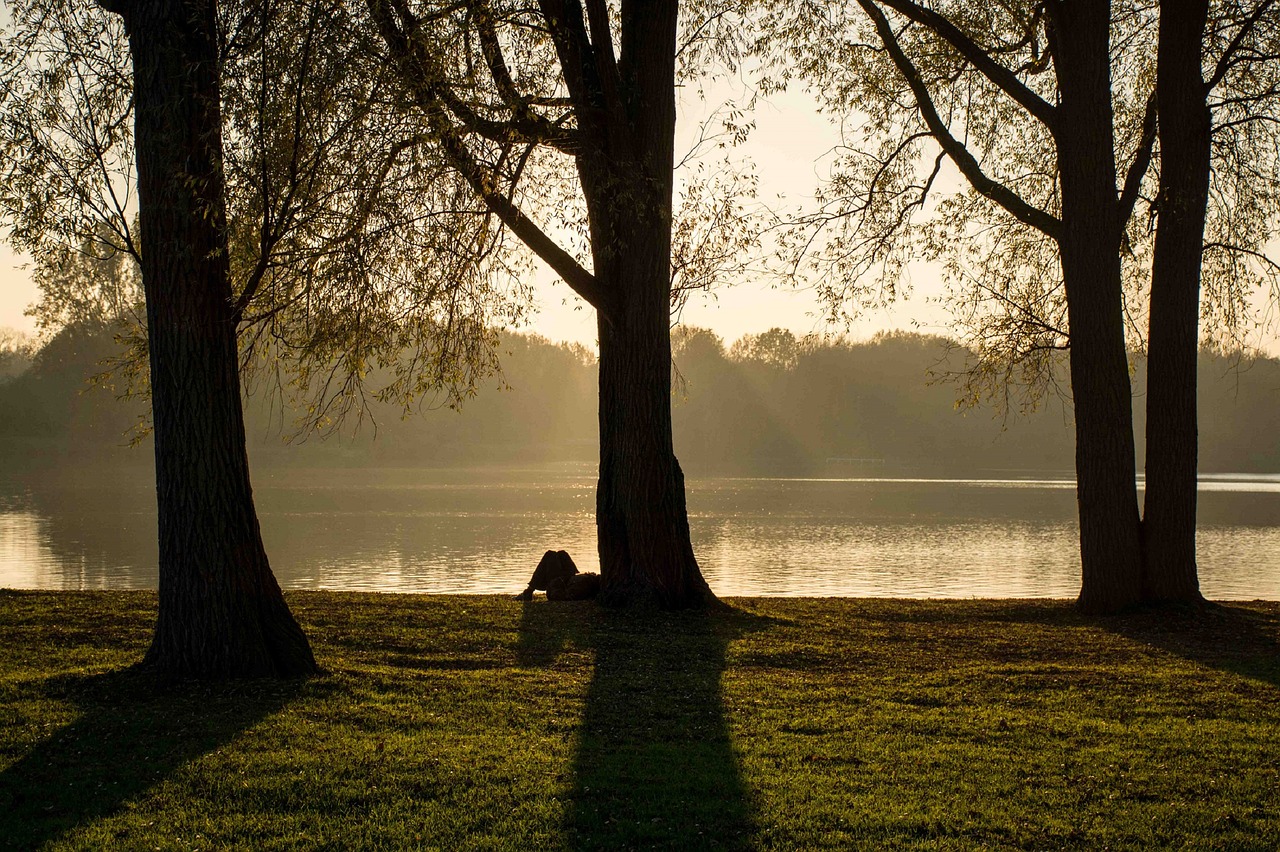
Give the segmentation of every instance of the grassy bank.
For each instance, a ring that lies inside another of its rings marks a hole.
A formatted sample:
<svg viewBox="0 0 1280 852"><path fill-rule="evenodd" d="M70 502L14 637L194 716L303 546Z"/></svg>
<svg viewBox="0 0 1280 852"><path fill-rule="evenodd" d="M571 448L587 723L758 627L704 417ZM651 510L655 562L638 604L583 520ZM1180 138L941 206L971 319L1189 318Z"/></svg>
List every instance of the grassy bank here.
<svg viewBox="0 0 1280 852"><path fill-rule="evenodd" d="M294 593L289 597L328 674L303 683L157 688L128 668L146 648L154 599L147 593L0 593L0 848L353 848L617 849L628 848L1111 848L1276 849L1280 841L1280 604L1239 604L1199 613L1086 620L1064 603L742 599L728 613L638 616L577 604L518 603L496 597L429 597Z"/></svg>

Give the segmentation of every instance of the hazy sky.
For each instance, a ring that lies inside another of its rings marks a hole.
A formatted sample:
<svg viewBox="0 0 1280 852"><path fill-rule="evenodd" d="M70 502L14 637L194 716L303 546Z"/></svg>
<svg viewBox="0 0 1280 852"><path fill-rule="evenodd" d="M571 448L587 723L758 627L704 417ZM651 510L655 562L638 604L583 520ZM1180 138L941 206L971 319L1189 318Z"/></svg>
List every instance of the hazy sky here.
<svg viewBox="0 0 1280 852"><path fill-rule="evenodd" d="M838 132L817 112L813 101L803 93L788 93L757 110L757 127L748 142L733 154L754 160L760 180L759 198L773 203L780 194L791 205L812 198L823 156L838 142ZM694 295L682 317L685 322L711 328L729 341L779 325L800 333L825 330L821 318L822 311L811 291L771 288L767 282L747 282L719 289L713 296ZM541 311L529 330L554 340L568 340L594 345L596 330L594 313L544 266L536 284ZM0 325L32 331L35 323L22 312L38 295L26 272L15 267L23 263L5 246L0 246ZM862 338L881 328L909 328L912 311L926 307L912 302L860 323L852 332ZM682 140L692 140L699 117L710 108L691 97L682 107L679 134ZM939 331L945 318L935 312L932 323Z"/></svg>
<svg viewBox="0 0 1280 852"><path fill-rule="evenodd" d="M754 161L759 179L758 198L763 203L794 206L811 200L819 178L826 168L824 158L840 140L838 130L823 116L818 114L815 101L804 92L794 91L776 97L756 110L756 127L747 143L733 153ZM695 294L680 317L684 323L712 328L727 341L774 327L786 327L799 334L830 330L822 321L823 311L812 291L773 287L765 280L723 286L712 294ZM597 329L594 313L548 270L539 280L541 308L534 330L548 338L594 343ZM913 318L942 333L946 315L917 300L865 318L851 330L856 337L868 337L883 328L909 328ZM677 158L692 144L700 116L705 115L710 106L690 97L681 104L681 119L677 134ZM936 290L936 279L926 273L925 290ZM715 160L714 151L706 159Z"/></svg>
<svg viewBox="0 0 1280 852"><path fill-rule="evenodd" d="M759 200L793 206L811 199L820 175L826 173L824 158L838 142L838 132L825 117L818 114L813 99L804 93L794 91L776 97L756 110L756 127L748 142L734 153L754 161L759 179ZM823 325L823 312L812 291L770 287L769 281L746 281L691 299L682 316L682 322L712 328L727 341L774 327L787 327L798 334L840 330ZM570 340L593 346L597 334L594 313L545 267L536 279L540 313L528 329L553 340ZM913 298L865 317L848 330L855 338L867 338L880 329L915 328L929 332L946 333L947 316L940 308L925 301L939 290L937 274L925 266L913 272ZM22 313L37 297L27 272L19 268L23 261L0 243L0 325L32 332L35 322ZM692 140L699 118L711 108L691 95L682 102L678 139ZM1256 343L1273 355L1280 355L1280 341L1274 329ZM678 143L677 157L684 153Z"/></svg>

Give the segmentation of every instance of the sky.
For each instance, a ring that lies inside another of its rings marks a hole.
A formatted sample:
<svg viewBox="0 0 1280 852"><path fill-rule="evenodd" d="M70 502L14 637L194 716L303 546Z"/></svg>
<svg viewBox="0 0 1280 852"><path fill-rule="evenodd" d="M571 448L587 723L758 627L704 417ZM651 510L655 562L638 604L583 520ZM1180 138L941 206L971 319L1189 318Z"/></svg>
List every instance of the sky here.
<svg viewBox="0 0 1280 852"><path fill-rule="evenodd" d="M910 329L946 335L948 316L940 307L927 301L942 289L937 271L921 264L912 270L912 297L882 310L867 313L850 326L831 327L823 322L824 310L812 290L775 286L768 280L745 281L692 297L680 317L683 323L712 329L729 343L746 334L757 334L774 327L788 328L799 336L811 333L846 333L854 339L865 339L884 329ZM810 202L840 135L835 126L818 112L815 100L808 93L793 90L772 98L754 111L756 126L747 142L734 151L733 157L753 160L759 177L759 199L785 208ZM534 282L539 313L523 331L533 332L555 341L573 341L593 348L596 338L595 313L547 268L541 267ZM21 258L0 242L0 326L34 333L34 320L23 313L38 295ZM690 94L682 98L677 133L677 158L688 148L701 118L732 90L724 89L705 102ZM1257 335L1255 344L1273 356L1280 356L1280 322L1266 333Z"/></svg>
<svg viewBox="0 0 1280 852"><path fill-rule="evenodd" d="M746 334L756 334L778 326L800 334L848 331L853 338L867 338L884 329L909 329L915 320L924 331L945 333L945 315L918 299L861 317L851 328L829 326L823 322L824 310L811 289L796 289L761 279L720 287L712 293L694 295L679 317L683 323L712 329L728 343ZM839 132L825 116L819 114L815 100L804 91L789 91L756 108L754 117L756 125L747 142L734 151L734 158L748 158L754 163L759 181L758 200L782 207L810 202L834 147L839 143ZM571 290L548 271L538 282L541 309L533 330L549 338L594 344L596 332L594 315ZM677 159L688 148L700 118L709 106L691 97L682 100L677 138ZM922 281L915 281L920 296L938 291L938 277L925 269Z"/></svg>
<svg viewBox="0 0 1280 852"><path fill-rule="evenodd" d="M838 131L819 113L812 98L803 92L787 92L756 110L756 128L748 141L734 152L734 158L751 158L759 178L759 196L762 201L791 205L812 199L825 157L839 141ZM822 320L823 310L812 291L773 287L766 279L719 288L713 294L695 294L680 317L684 323L711 328L728 342L775 327L787 328L798 334L845 330L827 327ZM535 280L539 311L534 321L525 329L553 340L566 340L593 346L596 338L595 314L562 282L544 266ZM23 313L39 296L27 270L21 268L27 260L0 243L0 326L34 332L34 320ZM925 316L921 305L913 302L865 317L849 330L855 338L869 337L882 328L911 328L913 319L923 320L926 330L944 331L944 315ZM708 105L691 96L682 100L678 138L687 144L694 134L700 119L718 100ZM677 157L684 154L678 143Z"/></svg>

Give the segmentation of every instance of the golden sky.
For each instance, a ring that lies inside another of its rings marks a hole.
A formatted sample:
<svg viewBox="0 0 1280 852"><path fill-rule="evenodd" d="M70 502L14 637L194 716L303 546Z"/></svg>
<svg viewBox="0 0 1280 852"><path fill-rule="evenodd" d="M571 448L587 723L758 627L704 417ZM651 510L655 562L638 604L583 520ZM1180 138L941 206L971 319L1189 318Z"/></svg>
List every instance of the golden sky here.
<svg viewBox="0 0 1280 852"><path fill-rule="evenodd" d="M759 333L773 327L787 328L798 334L847 331L854 338L867 338L880 330L914 328L924 332L946 334L947 313L927 299L940 291L937 272L922 264L912 271L912 297L885 310L868 313L847 329L830 327L823 322L823 309L811 291L772 286L768 280L745 281L692 297L680 318L684 323L711 328L729 343L747 333ZM811 199L833 147L839 142L839 131L818 111L812 96L793 90L773 98L755 110L756 126L748 141L733 152L733 158L751 158L759 178L759 200L782 207L802 206ZM594 313L546 268L540 269L536 283L540 311L527 330L554 340L575 341L592 347L597 336ZM19 268L25 260L0 243L0 326L34 332L34 321L23 312L38 296L26 270ZM711 107L691 92L681 102L681 120L677 132L677 157L681 156L696 136L699 120ZM1280 357L1280 324L1271 310L1271 328L1254 336L1257 346ZM715 103L733 89L725 84L716 93Z"/></svg>

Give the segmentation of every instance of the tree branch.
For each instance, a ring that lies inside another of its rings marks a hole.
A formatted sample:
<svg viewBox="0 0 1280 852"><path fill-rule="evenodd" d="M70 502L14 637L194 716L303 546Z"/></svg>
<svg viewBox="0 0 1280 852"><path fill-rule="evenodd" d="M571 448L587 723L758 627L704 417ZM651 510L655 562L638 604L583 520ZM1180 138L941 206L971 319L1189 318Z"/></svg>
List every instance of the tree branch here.
<svg viewBox="0 0 1280 852"><path fill-rule="evenodd" d="M533 110L531 100L518 91L503 54L491 7L487 0L479 0L468 6L474 22L482 53L499 96L514 116L509 128L517 130L525 137L522 141L548 144L566 153L571 153L576 146L570 135L561 127L559 122L553 122ZM486 134L488 138L497 139L495 135Z"/></svg>
<svg viewBox="0 0 1280 852"><path fill-rule="evenodd" d="M872 20L883 43L893 61L913 92L921 115L933 136L976 190L999 205L1018 220L1056 240L1060 231L1060 220L1027 202L1011 189L986 175L977 161L964 145L953 136L939 115L927 87L913 63L906 55L882 10L871 0L858 0L859 4Z"/></svg>
<svg viewBox="0 0 1280 852"><path fill-rule="evenodd" d="M990 81L1052 131L1057 120L1056 109L1024 84L1013 72L991 58L990 54L945 17L910 0L881 0L884 4L910 19L926 27L944 39Z"/></svg>
<svg viewBox="0 0 1280 852"><path fill-rule="evenodd" d="M583 17L583 11L579 0L539 0L539 5L557 53L566 86L575 105L592 105L602 107L599 84L590 61L592 48L586 33ZM579 126L582 126L582 116L579 116Z"/></svg>
<svg viewBox="0 0 1280 852"><path fill-rule="evenodd" d="M1245 39L1273 4L1275 0L1262 0L1251 15L1247 18L1220 57L1215 67L1214 73L1205 85L1206 93L1215 88L1222 80L1234 64L1235 56Z"/></svg>
<svg viewBox="0 0 1280 852"><path fill-rule="evenodd" d="M1138 147L1127 172L1120 199L1120 228L1124 229L1133 213L1139 195L1142 179L1150 166L1157 129L1157 118L1156 97L1154 89L1147 99Z"/></svg>
<svg viewBox="0 0 1280 852"><path fill-rule="evenodd" d="M518 91L504 57L490 5L486 0L481 0L470 5L469 10L474 21L482 53L489 69L491 77L501 98L513 111L517 111L527 103Z"/></svg>
<svg viewBox="0 0 1280 852"><path fill-rule="evenodd" d="M590 30L590 35L606 111L619 128L626 127L625 114L620 94L621 82L617 59L614 50L608 10L604 0L585 0Z"/></svg>
<svg viewBox="0 0 1280 852"><path fill-rule="evenodd" d="M579 145L573 133L529 111L524 115L517 114L511 121L501 121L485 118L459 98L448 84L430 85L433 93L450 111L467 130L492 141L507 143L515 141L534 144L543 144L567 154L575 154Z"/></svg>
<svg viewBox="0 0 1280 852"><path fill-rule="evenodd" d="M368 6L391 53L400 68L401 76L411 87L413 94L429 123L433 139L451 165L502 222L577 293L611 322L614 314L612 294L600 286L598 280L524 214L516 205L499 191L492 173L475 159L450 118L451 110L442 97L445 86L433 85L414 72L430 69L417 66L430 60L412 49L411 36L416 23L401 0L367 0ZM566 43L561 62L572 64L578 44ZM387 3L396 4L396 12L410 29L408 34L397 23ZM558 50L566 35L559 27L551 26ZM566 80L571 76L570 66L564 69ZM579 84L584 67L578 66ZM555 0L542 0L544 8ZM508 137L505 142L515 141Z"/></svg>
<svg viewBox="0 0 1280 852"><path fill-rule="evenodd" d="M531 220L509 199L497 190L491 175L475 159L454 130L445 124L447 120L438 108L433 110L428 107L427 112L433 126L433 130L441 149L471 188L512 232L545 262L579 295L611 322L614 314L612 293L601 287L595 276L584 268Z"/></svg>
<svg viewBox="0 0 1280 852"><path fill-rule="evenodd" d="M517 141L547 145L568 154L576 153L577 144L574 134L528 109L512 109L516 114L511 121L498 121L484 117L458 97L446 80L437 60L416 36L422 31L422 21L414 15L403 0L367 0L367 5L381 34L400 70L400 77L404 84L416 90L429 90L431 100L442 101L467 130L490 140L505 143Z"/></svg>

